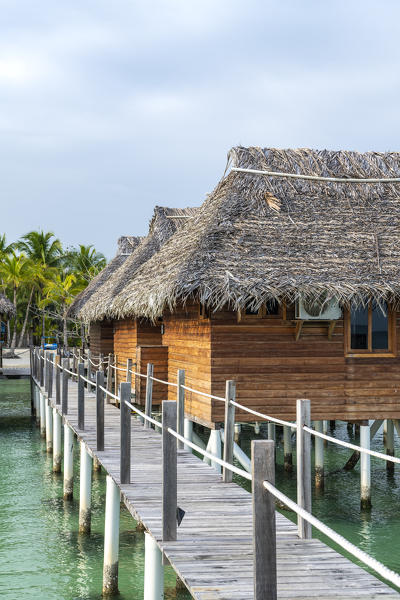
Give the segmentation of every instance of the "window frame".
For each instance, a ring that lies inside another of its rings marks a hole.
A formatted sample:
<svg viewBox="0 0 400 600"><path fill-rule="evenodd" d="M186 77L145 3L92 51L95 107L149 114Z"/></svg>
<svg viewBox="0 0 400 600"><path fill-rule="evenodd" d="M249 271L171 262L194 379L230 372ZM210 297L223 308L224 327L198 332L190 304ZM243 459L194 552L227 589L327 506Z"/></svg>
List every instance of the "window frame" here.
<svg viewBox="0 0 400 600"><path fill-rule="evenodd" d="M371 300L368 304L368 349L351 349L351 309L348 308L344 310L345 340L345 356L351 358L363 358L367 357L384 358L393 358L397 356L396 345L396 312L389 304L387 309L388 323L388 348L372 350L372 303Z"/></svg>
<svg viewBox="0 0 400 600"><path fill-rule="evenodd" d="M274 314L268 313L266 303L263 303L258 310L257 314L246 314L244 310L237 310L237 320L239 323L245 321L250 321L262 319L281 319L286 320L286 303L278 303L278 313Z"/></svg>

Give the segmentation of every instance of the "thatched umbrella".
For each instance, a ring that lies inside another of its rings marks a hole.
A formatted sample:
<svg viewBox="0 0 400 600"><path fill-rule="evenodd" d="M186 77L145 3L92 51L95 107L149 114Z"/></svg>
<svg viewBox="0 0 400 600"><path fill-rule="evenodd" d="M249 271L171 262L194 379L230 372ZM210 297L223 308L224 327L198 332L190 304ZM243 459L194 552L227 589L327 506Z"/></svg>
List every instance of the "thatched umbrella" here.
<svg viewBox="0 0 400 600"><path fill-rule="evenodd" d="M101 283L85 302L75 312L79 317L88 322L100 321L104 319L118 318L119 316L113 305L114 299L132 281L136 274L144 268L144 264L178 231L184 228L195 214L198 209L193 208L177 209L162 207L156 207L149 228L149 234L141 240L133 253L120 265L109 274L103 277Z"/></svg>
<svg viewBox="0 0 400 600"><path fill-rule="evenodd" d="M286 150L236 147L229 154L230 164L234 167L280 173L315 176L311 180L274 175L229 171L183 230L177 232L136 274L112 301L113 312L120 317L144 316L154 319L177 304L195 298L215 310L227 305L236 310L248 305L255 309L271 299L292 302L300 296L313 299L323 294L326 302L334 298L346 307L351 302L364 303L370 298L400 305L400 183L377 182L323 181L317 177L368 179L400 178L400 153L361 153L344 151Z"/></svg>
<svg viewBox="0 0 400 600"><path fill-rule="evenodd" d="M0 295L0 315L4 316L6 318L10 318L16 314L16 312L15 308L13 304L5 295L1 294Z"/></svg>

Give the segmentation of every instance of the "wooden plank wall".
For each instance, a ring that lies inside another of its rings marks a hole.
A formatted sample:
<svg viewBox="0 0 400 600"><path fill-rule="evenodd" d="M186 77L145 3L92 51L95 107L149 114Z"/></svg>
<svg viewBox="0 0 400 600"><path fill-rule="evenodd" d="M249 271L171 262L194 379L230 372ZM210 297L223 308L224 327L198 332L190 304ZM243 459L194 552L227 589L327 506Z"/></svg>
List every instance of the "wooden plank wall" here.
<svg viewBox="0 0 400 600"><path fill-rule="evenodd" d="M154 377L168 382L168 347L160 345L153 345L151 346L137 346L136 360L137 366L136 371L145 375L147 372L147 363L154 363ZM153 406L160 406L163 400L168 400L168 390L167 386L158 382L153 382ZM136 395L136 402L144 407L145 404L146 379L140 377L136 377L135 385Z"/></svg>
<svg viewBox="0 0 400 600"><path fill-rule="evenodd" d="M107 355L114 352L113 333L113 325L112 321L103 321L99 322L91 323L89 331L90 339L90 348L92 353L96 356L101 353Z"/></svg>
<svg viewBox="0 0 400 600"><path fill-rule="evenodd" d="M126 319L124 320L114 321L114 352L116 356L117 366L124 369L126 368L128 358L132 359L133 366L133 370L136 370L137 354L137 348L141 345L161 345L161 329L159 324L155 325L146 320ZM126 381L125 373L121 371L117 371L117 380L118 386L122 381Z"/></svg>
<svg viewBox="0 0 400 600"><path fill-rule="evenodd" d="M165 333L162 337L162 344L168 347L168 375L169 381L176 383L178 369L185 369L186 385L207 393L211 393L211 326L209 320L199 320L199 305L188 305L177 309L173 315L169 314L164 316ZM200 423L211 424L211 406L208 399L185 391L185 411ZM176 397L176 388L169 387L169 399L173 401Z"/></svg>
<svg viewBox="0 0 400 600"><path fill-rule="evenodd" d="M223 395L226 379L236 379L238 401L256 410L285 419L295 419L295 399L304 397L311 400L312 419L331 419L358 420L370 418L400 418L400 381L399 336L397 336L398 354L397 358L345 358L344 353L344 334L343 321L338 322L331 340L327 339L327 324L305 323L299 341L294 341L293 309L288 309L286 321L272 317L240 322L232 312L226 311L213 315L211 323L212 352L211 357L212 394ZM223 421L223 407L218 403L213 403L212 421ZM236 418L245 421L254 421L254 416L239 412ZM397 332L400 326L399 315L397 315Z"/></svg>

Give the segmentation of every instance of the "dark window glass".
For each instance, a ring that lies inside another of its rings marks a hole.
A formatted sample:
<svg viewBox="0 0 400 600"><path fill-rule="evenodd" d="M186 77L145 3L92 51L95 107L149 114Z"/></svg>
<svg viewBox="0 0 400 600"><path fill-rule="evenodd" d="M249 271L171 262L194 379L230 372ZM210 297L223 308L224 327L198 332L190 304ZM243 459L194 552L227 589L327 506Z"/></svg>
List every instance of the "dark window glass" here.
<svg viewBox="0 0 400 600"><path fill-rule="evenodd" d="M388 328L387 305L385 304L380 307L374 303L372 306L372 349L383 349L388 350Z"/></svg>
<svg viewBox="0 0 400 600"><path fill-rule="evenodd" d="M269 315L278 315L279 313L279 303L275 300L271 300L266 303L266 314Z"/></svg>
<svg viewBox="0 0 400 600"><path fill-rule="evenodd" d="M351 349L368 349L368 307L359 307L351 310Z"/></svg>
<svg viewBox="0 0 400 600"><path fill-rule="evenodd" d="M246 307L245 312L246 315L257 315L259 314L259 310L256 310L249 307Z"/></svg>

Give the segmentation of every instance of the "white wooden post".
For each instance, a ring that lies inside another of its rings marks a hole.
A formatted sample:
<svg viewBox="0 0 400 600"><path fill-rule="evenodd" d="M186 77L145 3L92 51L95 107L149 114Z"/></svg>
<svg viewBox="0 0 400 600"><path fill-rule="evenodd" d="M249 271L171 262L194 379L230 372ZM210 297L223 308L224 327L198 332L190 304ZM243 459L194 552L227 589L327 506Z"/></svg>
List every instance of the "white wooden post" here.
<svg viewBox="0 0 400 600"><path fill-rule="evenodd" d="M193 422L187 417L185 417L184 422L184 436L186 440L192 441L193 435ZM192 452L192 448L185 444L184 445L185 452L186 451L191 453Z"/></svg>
<svg viewBox="0 0 400 600"><path fill-rule="evenodd" d="M154 366L152 363L148 363L147 366L146 392L145 403L145 414L151 417L152 409L152 403L153 381L152 379L154 370ZM151 428L151 423L146 420L144 424L144 428Z"/></svg>
<svg viewBox="0 0 400 600"><path fill-rule="evenodd" d="M45 408L46 414L45 412L46 428L46 449L47 453L53 453L53 427L52 410L48 398L45 401Z"/></svg>
<svg viewBox="0 0 400 600"><path fill-rule="evenodd" d="M361 452L360 461L360 475L361 479L360 486L360 503L361 509L370 509L372 505L371 502L371 480L370 459L370 455L363 452ZM370 449L370 429L369 425L360 425L360 447Z"/></svg>
<svg viewBox="0 0 400 600"><path fill-rule="evenodd" d="M386 454L389 456L394 456L394 424L392 419L387 419L386 446ZM386 461L386 468L388 474L394 474L394 468L395 464L390 461Z"/></svg>
<svg viewBox="0 0 400 600"><path fill-rule="evenodd" d="M292 439L291 441L292 433L290 426L283 426L284 448L284 470L287 472L292 472L293 468Z"/></svg>
<svg viewBox="0 0 400 600"><path fill-rule="evenodd" d="M80 495L79 518L79 533L89 533L91 526L91 506L92 464L92 459L86 449L85 443L81 440L80 447Z"/></svg>
<svg viewBox="0 0 400 600"><path fill-rule="evenodd" d="M73 432L67 423L64 423L64 492L63 494L64 500L72 500L73 496L73 459L74 437Z"/></svg>
<svg viewBox="0 0 400 600"><path fill-rule="evenodd" d="M316 435L315 438L315 487L322 490L324 487L324 440ZM323 421L315 421L315 428L316 432L323 433Z"/></svg>
<svg viewBox="0 0 400 600"><path fill-rule="evenodd" d="M56 408L53 408L53 472L57 473L61 472L61 437L62 421L61 416L58 412Z"/></svg>
<svg viewBox="0 0 400 600"><path fill-rule="evenodd" d="M297 412L297 429L296 433L297 441L297 504L309 512L311 512L311 445L310 434L304 431L303 426L310 427L311 422L310 417L310 401L305 399L299 399L296 406ZM310 524L298 515L298 534L300 538L307 539L311 539L312 535L312 529Z"/></svg>
<svg viewBox="0 0 400 600"><path fill-rule="evenodd" d="M184 404L185 402L185 390L181 387L185 385L185 371L180 369L179 369L177 373L177 433L184 437L184 430L185 408ZM177 449L184 449L184 444L181 440L177 440Z"/></svg>
<svg viewBox="0 0 400 600"><path fill-rule="evenodd" d="M119 489L111 477L108 475L106 481L106 500L105 523L104 550L103 581L103 595L108 595L117 594L118 590L118 571L119 549L119 532L120 510L120 493Z"/></svg>
<svg viewBox="0 0 400 600"><path fill-rule="evenodd" d="M164 596L164 568L162 562L162 553L153 537L149 533L145 532L145 559L144 582L144 600L163 600Z"/></svg>

